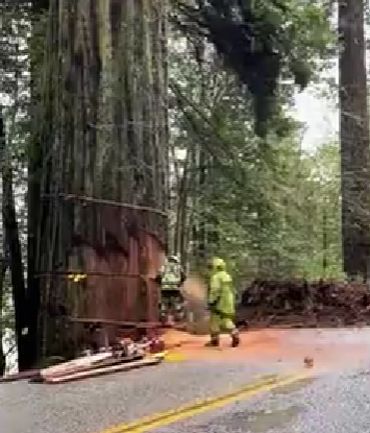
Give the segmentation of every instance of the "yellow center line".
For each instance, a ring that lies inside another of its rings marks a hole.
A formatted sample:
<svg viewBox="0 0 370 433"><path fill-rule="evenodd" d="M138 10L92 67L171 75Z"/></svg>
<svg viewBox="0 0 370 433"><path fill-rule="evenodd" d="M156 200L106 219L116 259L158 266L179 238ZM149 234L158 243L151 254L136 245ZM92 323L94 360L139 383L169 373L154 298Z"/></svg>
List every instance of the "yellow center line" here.
<svg viewBox="0 0 370 433"><path fill-rule="evenodd" d="M259 380L245 386L237 390L224 395L195 402L169 411L158 413L131 423L124 423L100 432L102 433L143 433L151 430L169 425L225 406L242 399L246 400L261 393L270 391L278 388L283 387L307 378L308 372L285 376L267 376Z"/></svg>

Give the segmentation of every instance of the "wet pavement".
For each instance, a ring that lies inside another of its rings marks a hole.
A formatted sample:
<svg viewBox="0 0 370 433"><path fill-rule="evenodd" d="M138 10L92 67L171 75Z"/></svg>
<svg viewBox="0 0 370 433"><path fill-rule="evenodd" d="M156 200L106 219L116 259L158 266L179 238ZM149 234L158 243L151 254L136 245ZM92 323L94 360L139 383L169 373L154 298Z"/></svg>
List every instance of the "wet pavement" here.
<svg viewBox="0 0 370 433"><path fill-rule="evenodd" d="M174 334L173 342L182 340L182 346L173 350L185 361L167 363L154 367L61 385L40 385L21 382L0 385L0 433L97 433L117 424L133 421L152 414L173 409L198 399L210 398L230 392L247 384L264 374L284 374L305 371L303 360L306 355L314 358L314 368L309 370L313 377L278 390L262 393L172 425L156 430L157 433L207 432L288 433L370 433L370 329L340 330L271 330L251 332L243 336L243 346L235 350L227 348L228 342L226 336L222 350L203 349L205 338Z"/></svg>

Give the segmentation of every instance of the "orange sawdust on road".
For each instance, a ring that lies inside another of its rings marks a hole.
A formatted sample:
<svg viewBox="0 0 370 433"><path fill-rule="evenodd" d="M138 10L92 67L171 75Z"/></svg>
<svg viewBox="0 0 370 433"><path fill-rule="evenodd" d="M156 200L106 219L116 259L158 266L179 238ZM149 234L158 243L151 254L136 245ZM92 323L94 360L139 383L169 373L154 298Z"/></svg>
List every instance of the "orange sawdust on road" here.
<svg viewBox="0 0 370 433"><path fill-rule="evenodd" d="M167 331L163 336L167 349L173 350L182 355L188 360L197 360L248 361L276 363L293 362L303 366L305 356L313 358L315 368L342 368L346 366L353 366L370 359L370 329L290 329L286 330L272 329L266 329L241 333L242 342L240 347L236 349L229 348L229 336L223 336L221 347L217 349L203 347L208 340L208 336L196 336L183 332L172 330Z"/></svg>

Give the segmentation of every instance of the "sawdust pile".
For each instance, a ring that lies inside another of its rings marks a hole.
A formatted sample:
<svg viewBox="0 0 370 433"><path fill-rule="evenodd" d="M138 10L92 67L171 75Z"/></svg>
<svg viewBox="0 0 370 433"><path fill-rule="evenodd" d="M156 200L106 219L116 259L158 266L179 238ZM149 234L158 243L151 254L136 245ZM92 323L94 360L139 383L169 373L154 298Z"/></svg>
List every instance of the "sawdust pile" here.
<svg viewBox="0 0 370 433"><path fill-rule="evenodd" d="M206 335L209 331L209 313L207 310L207 288L203 281L200 277L194 275L187 278L181 290L186 301L188 314L187 327L187 331L193 334L200 335Z"/></svg>
<svg viewBox="0 0 370 433"><path fill-rule="evenodd" d="M189 303L206 306L207 287L206 286L201 278L195 275L192 275L186 279L183 285L182 290L184 296Z"/></svg>
<svg viewBox="0 0 370 433"><path fill-rule="evenodd" d="M364 284L355 283L323 282L323 281L311 283L304 281L256 281L244 290L238 316L239 321L247 320L250 326L254 327L267 326L314 327L318 326L323 327L358 326L370 325L370 289Z"/></svg>

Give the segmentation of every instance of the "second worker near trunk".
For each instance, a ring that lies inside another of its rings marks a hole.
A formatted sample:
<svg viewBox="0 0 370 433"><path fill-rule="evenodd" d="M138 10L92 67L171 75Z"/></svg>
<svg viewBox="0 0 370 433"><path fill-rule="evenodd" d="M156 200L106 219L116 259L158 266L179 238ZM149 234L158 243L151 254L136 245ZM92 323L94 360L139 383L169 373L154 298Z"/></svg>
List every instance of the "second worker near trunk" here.
<svg viewBox="0 0 370 433"><path fill-rule="evenodd" d="M161 315L161 319L163 323L171 324L173 318L177 322L184 320L184 299L181 292L181 287L185 280L186 276L181 265L178 257L173 255L169 257L164 265L161 269L156 279L161 288L161 301L160 305Z"/></svg>

